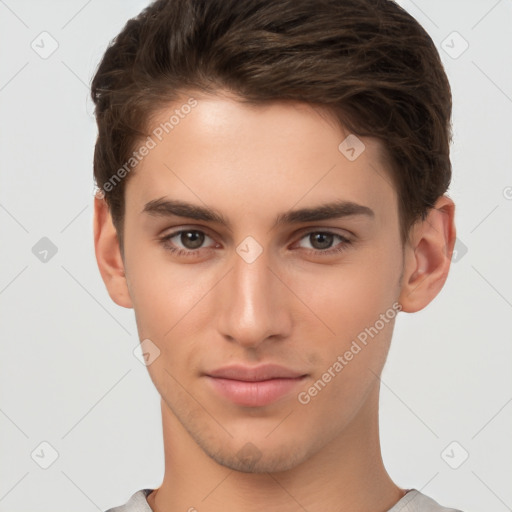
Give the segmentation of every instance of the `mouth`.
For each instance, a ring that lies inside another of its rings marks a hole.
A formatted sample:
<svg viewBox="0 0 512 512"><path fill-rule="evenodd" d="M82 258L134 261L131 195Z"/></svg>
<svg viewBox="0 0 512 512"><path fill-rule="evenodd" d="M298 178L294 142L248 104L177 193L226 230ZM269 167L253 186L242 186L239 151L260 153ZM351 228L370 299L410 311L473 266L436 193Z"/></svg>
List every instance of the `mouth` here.
<svg viewBox="0 0 512 512"><path fill-rule="evenodd" d="M263 365L258 367L236 366L225 367L208 373L204 375L209 385L215 393L237 405L248 407L261 407L272 403L284 397L300 386L308 375L285 367L274 365Z"/></svg>

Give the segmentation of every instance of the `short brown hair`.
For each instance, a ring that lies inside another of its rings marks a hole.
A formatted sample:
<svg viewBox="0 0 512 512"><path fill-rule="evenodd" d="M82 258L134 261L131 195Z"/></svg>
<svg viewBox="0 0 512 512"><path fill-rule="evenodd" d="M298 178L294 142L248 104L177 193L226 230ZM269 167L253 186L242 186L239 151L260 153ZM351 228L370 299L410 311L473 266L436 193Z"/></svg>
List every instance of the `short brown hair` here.
<svg viewBox="0 0 512 512"><path fill-rule="evenodd" d="M93 79L91 89L98 129L94 158L94 173L97 186L102 188L122 245L125 178L109 188L105 186L130 158L138 141L146 137L150 116L191 90L211 93L223 89L234 93L243 101L254 103L293 100L327 108L343 126L356 135L378 137L384 145L392 179L398 194L402 241L406 241L411 226L419 219L424 219L439 197L445 193L451 181L450 145L452 100L450 86L437 50L430 36L412 16L392 0L157 0L128 22L107 49Z"/></svg>

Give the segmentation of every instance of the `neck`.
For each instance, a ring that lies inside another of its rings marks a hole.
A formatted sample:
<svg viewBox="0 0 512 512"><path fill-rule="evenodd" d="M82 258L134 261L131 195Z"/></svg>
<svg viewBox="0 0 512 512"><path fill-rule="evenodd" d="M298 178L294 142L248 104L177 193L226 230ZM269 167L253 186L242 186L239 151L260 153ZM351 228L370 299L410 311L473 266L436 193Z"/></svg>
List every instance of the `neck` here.
<svg viewBox="0 0 512 512"><path fill-rule="evenodd" d="M353 419L340 434L313 456L290 470L278 473L242 473L220 465L207 456L189 435L162 400L162 412L165 454L165 472L162 485L148 496L148 503L154 512L203 511L213 512L268 511L290 512L302 509L311 512L318 512L327 510L371 512L386 512L405 495L405 491L394 484L386 471L382 460L379 437L378 412L378 386L376 386Z"/></svg>

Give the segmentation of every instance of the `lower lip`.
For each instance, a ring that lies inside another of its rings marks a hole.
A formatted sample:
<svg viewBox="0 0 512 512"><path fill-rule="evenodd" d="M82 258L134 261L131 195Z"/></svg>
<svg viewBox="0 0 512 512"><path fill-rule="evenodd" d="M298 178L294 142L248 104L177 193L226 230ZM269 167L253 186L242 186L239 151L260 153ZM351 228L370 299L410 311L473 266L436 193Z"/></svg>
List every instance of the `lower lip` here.
<svg viewBox="0 0 512 512"><path fill-rule="evenodd" d="M287 395L303 382L306 376L295 378L279 378L253 382L211 377L207 375L207 379L215 390L220 394L237 405L249 407L258 407L268 405Z"/></svg>

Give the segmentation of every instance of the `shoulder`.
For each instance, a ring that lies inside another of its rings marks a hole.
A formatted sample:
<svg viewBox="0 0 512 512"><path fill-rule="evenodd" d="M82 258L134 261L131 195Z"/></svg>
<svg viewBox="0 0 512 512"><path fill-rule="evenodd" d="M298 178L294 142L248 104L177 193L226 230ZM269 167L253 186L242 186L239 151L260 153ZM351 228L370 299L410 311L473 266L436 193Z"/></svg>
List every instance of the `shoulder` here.
<svg viewBox="0 0 512 512"><path fill-rule="evenodd" d="M147 501L147 497L154 489L142 489L133 494L130 498L125 504L109 509L105 512L153 512L149 505Z"/></svg>
<svg viewBox="0 0 512 512"><path fill-rule="evenodd" d="M451 508L444 507L434 500L426 495L415 489L410 489L402 499L391 508L388 512L462 512L462 511Z"/></svg>

